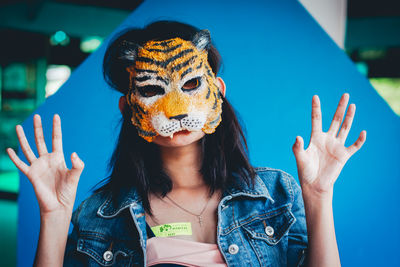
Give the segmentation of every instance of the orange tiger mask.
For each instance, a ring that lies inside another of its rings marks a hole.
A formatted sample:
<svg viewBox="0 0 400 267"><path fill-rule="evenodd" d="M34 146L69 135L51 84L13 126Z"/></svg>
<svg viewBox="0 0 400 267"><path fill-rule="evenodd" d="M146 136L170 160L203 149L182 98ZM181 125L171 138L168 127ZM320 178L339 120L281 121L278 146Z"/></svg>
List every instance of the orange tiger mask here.
<svg viewBox="0 0 400 267"><path fill-rule="evenodd" d="M202 30L197 33L191 41L176 38L159 41L148 41L142 46L124 41L125 48L121 57L133 63L125 69L129 72L130 81L129 90L126 96L126 100L132 111L131 121L136 127L140 136L151 143L157 135L173 137L174 133L182 130L195 131L202 131L207 134L213 133L221 121L222 105L221 94L216 83L216 79L207 60L208 56L207 49L211 43L210 35L208 30Z"/></svg>

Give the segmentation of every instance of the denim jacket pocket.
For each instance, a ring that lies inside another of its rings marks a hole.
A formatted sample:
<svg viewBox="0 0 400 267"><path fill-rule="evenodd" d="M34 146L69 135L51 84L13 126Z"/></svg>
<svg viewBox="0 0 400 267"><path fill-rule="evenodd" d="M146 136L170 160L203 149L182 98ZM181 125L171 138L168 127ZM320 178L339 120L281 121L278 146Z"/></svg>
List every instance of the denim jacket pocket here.
<svg viewBox="0 0 400 267"><path fill-rule="evenodd" d="M247 219L246 223L242 225L243 232L246 234L248 241L258 260L260 266L286 266L287 264L288 234L290 228L295 223L296 219L290 209L292 204L288 204L275 210L259 214Z"/></svg>
<svg viewBox="0 0 400 267"><path fill-rule="evenodd" d="M290 209L291 205L285 205L285 206L269 212L255 216L253 220L250 221L242 226L246 231L252 238L264 241L270 246L276 245L289 230L291 226L295 223L296 219Z"/></svg>
<svg viewBox="0 0 400 267"><path fill-rule="evenodd" d="M134 252L126 247L123 240L115 240L100 233L95 232L81 231L77 243L77 251L85 254L89 257L87 263L89 264L86 266L130 266L132 260L134 256Z"/></svg>

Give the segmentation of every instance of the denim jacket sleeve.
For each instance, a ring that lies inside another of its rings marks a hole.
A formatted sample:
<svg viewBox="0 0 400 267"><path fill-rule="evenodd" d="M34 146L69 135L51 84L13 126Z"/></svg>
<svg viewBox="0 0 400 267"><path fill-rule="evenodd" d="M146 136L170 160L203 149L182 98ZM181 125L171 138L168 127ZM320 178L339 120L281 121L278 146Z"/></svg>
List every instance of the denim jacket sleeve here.
<svg viewBox="0 0 400 267"><path fill-rule="evenodd" d="M72 216L71 221L73 225L73 229L72 231L68 236L66 247L64 255L64 262L63 266L86 266L85 261L85 257L82 257L82 254L78 253L76 247L77 247L78 237L78 217L81 210L84 204L84 202L82 202L78 208L73 212Z"/></svg>
<svg viewBox="0 0 400 267"><path fill-rule="evenodd" d="M136 228L133 227L128 209L121 210L118 215L110 218L106 218L99 216L98 211L102 204L108 202L108 195L102 192L93 194L83 201L73 213L71 220L73 227L73 231L69 234L64 255L64 262L63 266L137 266L142 258L140 245L138 240Z"/></svg>
<svg viewBox="0 0 400 267"><path fill-rule="evenodd" d="M289 231L288 250L287 254L288 256L287 261L289 266L307 266L306 263L308 240L306 224L306 219L304 205L301 188L294 178L290 175L286 173L283 174L288 176L287 177L292 189L293 202L292 208L292 212L296 219L296 223L293 224Z"/></svg>

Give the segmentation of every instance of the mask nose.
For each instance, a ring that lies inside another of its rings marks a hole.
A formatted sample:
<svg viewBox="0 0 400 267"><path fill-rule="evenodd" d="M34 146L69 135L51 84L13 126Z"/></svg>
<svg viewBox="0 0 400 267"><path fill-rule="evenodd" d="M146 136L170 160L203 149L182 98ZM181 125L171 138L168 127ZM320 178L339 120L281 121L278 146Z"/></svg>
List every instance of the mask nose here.
<svg viewBox="0 0 400 267"><path fill-rule="evenodd" d="M175 119L179 121L184 118L188 116L188 114L182 114L178 115L169 117L169 119Z"/></svg>

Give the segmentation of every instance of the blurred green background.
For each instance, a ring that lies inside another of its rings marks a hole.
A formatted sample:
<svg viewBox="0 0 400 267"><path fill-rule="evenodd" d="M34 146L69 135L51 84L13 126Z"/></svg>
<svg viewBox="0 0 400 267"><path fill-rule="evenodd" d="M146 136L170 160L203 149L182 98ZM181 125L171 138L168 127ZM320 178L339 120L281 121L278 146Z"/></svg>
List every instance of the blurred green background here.
<svg viewBox="0 0 400 267"><path fill-rule="evenodd" d="M3 0L0 4L0 33L1 39L0 62L0 225L2 232L0 239L0 250L1 266L16 266L17 205L19 177L18 171L4 150L9 147L17 150L19 145L15 132L15 126L23 122L28 115L59 89L62 84L67 80L75 68L101 44L104 38L126 18L143 1L69 0L48 1L44 0L19 1L15 0ZM368 78L381 97L385 100L394 112L400 117L400 11L397 7L397 1L389 0L374 1L342 0L345 24L343 34L343 41L338 43L346 52L356 65L359 71ZM318 6L327 1L315 0L316 1L305 0L301 1L318 20L320 9L312 9L319 1ZM250 3L243 0L243 6ZM28 140L33 146L35 140ZM341 19L333 17L332 21Z"/></svg>

